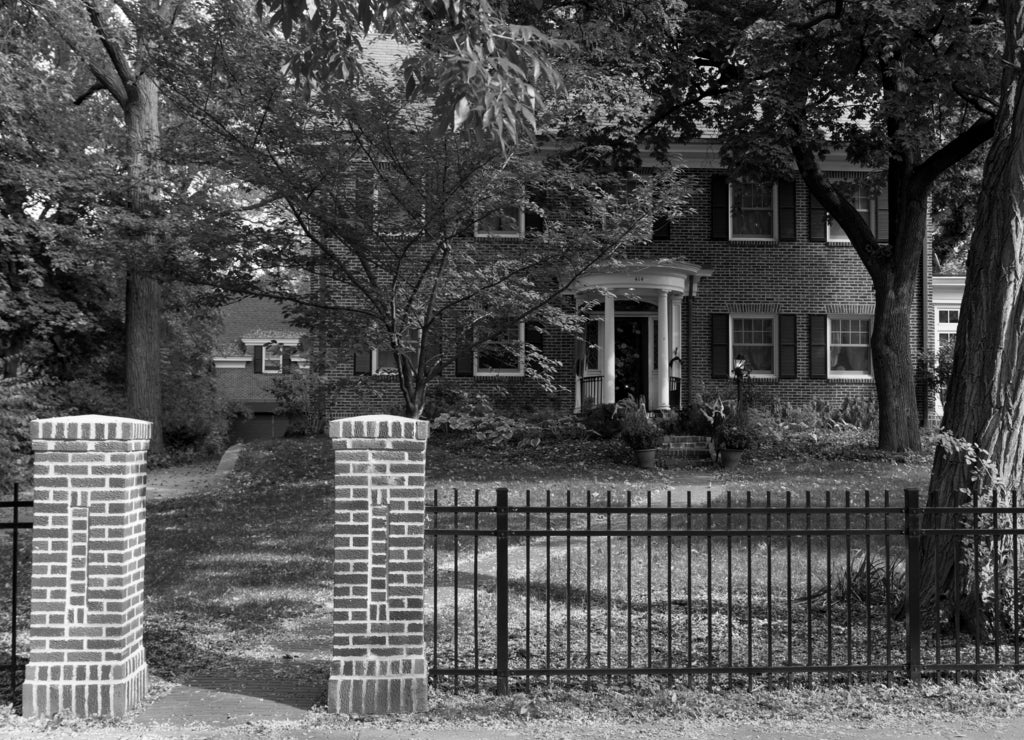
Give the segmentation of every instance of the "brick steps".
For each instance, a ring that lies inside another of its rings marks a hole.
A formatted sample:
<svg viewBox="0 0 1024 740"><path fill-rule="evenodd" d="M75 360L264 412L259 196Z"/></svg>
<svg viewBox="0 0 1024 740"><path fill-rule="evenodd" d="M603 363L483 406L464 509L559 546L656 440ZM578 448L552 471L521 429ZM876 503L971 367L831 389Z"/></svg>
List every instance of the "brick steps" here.
<svg viewBox="0 0 1024 740"><path fill-rule="evenodd" d="M657 453L657 462L660 467L675 467L691 465L696 462L709 462L711 458L709 446L710 438L702 436L688 435L667 435Z"/></svg>

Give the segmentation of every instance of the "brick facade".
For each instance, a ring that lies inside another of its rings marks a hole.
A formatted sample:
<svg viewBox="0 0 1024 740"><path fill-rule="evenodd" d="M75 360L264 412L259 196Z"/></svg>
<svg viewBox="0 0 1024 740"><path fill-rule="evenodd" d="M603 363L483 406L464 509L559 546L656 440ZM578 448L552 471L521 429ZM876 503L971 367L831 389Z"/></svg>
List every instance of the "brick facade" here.
<svg viewBox="0 0 1024 740"><path fill-rule="evenodd" d="M379 415L336 420L329 425L335 451L335 498L333 644L331 670L328 689L328 707L330 712L360 715L424 711L426 707L427 679L423 623L424 507L425 454L428 423L394 416Z"/></svg>
<svg viewBox="0 0 1024 740"><path fill-rule="evenodd" d="M672 348L680 348L683 406L694 401L698 395L730 394L731 381L711 377L711 314L761 311L777 315L796 315L797 377L753 381L754 398L801 404L818 399L835 405L847 397L875 398L874 381L869 378L811 378L809 316L825 314L873 315L874 292L869 275L850 244L810 240L810 197L801 180L795 183L796 239L781 241L712 240L711 235L711 180L723 170L705 167L687 170L692 192L689 214L672 222L669 239L653 240L632 249L628 258L684 260L713 273L700 280L696 295L682 299L679 337L671 337ZM537 381L523 377L455 377L453 366L447 367L441 378L448 387L475 393L501 387L513 406L573 411L576 366L574 339L553 332L545 337L544 352L563 364L553 383L562 390L552 393L543 389ZM402 400L395 378L369 376L334 397L331 414L365 413L400 409ZM926 271L915 287L910 340L914 359L933 344L929 329L930 277ZM348 347L327 347L324 365L332 377L353 376L352 353ZM863 173L848 171L827 173L835 178L858 179ZM594 314L600 316L600 304Z"/></svg>
<svg viewBox="0 0 1024 740"><path fill-rule="evenodd" d="M23 689L23 715L48 716L61 713L77 716L120 716L137 707L146 693L147 669L143 641L146 459L152 424L125 418L92 415L35 420L31 427L34 455L34 524L33 531L30 657Z"/></svg>

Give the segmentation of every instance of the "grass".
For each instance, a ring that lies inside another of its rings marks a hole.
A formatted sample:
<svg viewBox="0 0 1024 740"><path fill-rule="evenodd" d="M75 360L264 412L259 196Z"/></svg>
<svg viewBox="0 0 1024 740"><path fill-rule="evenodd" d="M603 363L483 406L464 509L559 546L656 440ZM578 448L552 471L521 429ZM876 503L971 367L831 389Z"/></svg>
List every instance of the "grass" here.
<svg viewBox="0 0 1024 740"><path fill-rule="evenodd" d="M330 641L332 471L329 445L323 440L286 440L247 447L237 471L200 495L151 503L148 514L146 647L154 682L159 691L213 666L245 672L266 665L295 680L327 681ZM375 720L366 724L412 730L427 721L435 728L469 722L545 735L553 724L613 728L596 734L617 734L613 726L632 716L670 723L674 730L738 721L778 726L800 716L808 726L904 717L916 730L966 716L973 722L1017 715L1024 709L1024 683L1015 675L997 675L977 686L853 684L791 691L777 685L771 693L706 691L637 678L628 693L612 687L591 692L557 687L509 697L432 691L430 713L423 718ZM428 451L428 487L493 490L499 484L516 488L567 490L681 490L689 480L737 490L873 490L927 484L927 459L751 461L730 475L709 469L643 472L632 466L623 450L610 443L570 443L536 449L491 450L437 435ZM747 575L744 547L723 550L719 541L675 539L675 552L653 562L651 596L647 590L646 543L627 558L617 544L592 544L589 553L591 570L612 569L612 578L598 578L590 594L583 592L587 554L575 545L562 551L549 566L533 559L527 572L524 556L514 561L518 602L524 605L543 579L571 605L555 609L550 625L568 625L569 634L586 634L586 603L591 603L590 626L603 621L591 644L594 662L606 657L611 618L612 653L630 644L646 661L647 629L687 634L681 620L690 601L677 594L670 619L660 575L668 565L685 571L688 561L706 563L710 541L713 579L692 583L693 592L718 604L728 596L714 585L728 570L728 551L745 563L732 574L744 589L748 578L758 600L767 600L766 575L755 568ZM739 618L731 627L714 614L691 621L695 653L707 654L709 624L712 656L732 638L732 651L747 651L750 635L763 641L765 611ZM493 593L475 588L478 613L493 614ZM440 549L446 567L473 556L466 550ZM303 727L331 726L341 720L313 712ZM513 622L514 652L525 646L525 621ZM295 730L254 727L253 733L287 737ZM531 636L531 647L546 641L547 618ZM285 659L307 649L304 660ZM625 628L629 641L616 637ZM750 541L754 553L763 543ZM556 646L562 633L551 633ZM783 587L776 576L772 590Z"/></svg>

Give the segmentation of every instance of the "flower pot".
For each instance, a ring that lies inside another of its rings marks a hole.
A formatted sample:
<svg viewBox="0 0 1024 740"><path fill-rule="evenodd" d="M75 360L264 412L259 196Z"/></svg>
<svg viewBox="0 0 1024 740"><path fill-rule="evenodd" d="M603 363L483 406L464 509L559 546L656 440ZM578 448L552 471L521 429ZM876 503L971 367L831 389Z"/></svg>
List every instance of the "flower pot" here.
<svg viewBox="0 0 1024 740"><path fill-rule="evenodd" d="M645 469L652 469L656 467L656 448L646 449L636 450L637 458L639 467Z"/></svg>
<svg viewBox="0 0 1024 740"><path fill-rule="evenodd" d="M723 448L720 452L721 466L725 469L732 469L738 466L742 459L744 452L742 449L737 449Z"/></svg>

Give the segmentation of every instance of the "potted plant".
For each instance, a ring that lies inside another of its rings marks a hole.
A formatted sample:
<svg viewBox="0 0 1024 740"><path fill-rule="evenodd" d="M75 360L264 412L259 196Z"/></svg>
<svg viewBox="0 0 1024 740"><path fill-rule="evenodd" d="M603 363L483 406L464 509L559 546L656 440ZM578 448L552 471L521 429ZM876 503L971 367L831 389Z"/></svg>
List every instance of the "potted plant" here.
<svg viewBox="0 0 1024 740"><path fill-rule="evenodd" d="M620 403L619 411L620 435L623 441L637 452L638 465L642 468L654 468L656 451L660 445L664 436L663 429L649 418L644 404L629 398Z"/></svg>
<svg viewBox="0 0 1024 740"><path fill-rule="evenodd" d="M750 447L753 439L750 429L744 423L734 422L725 425L721 432L720 453L721 464L723 468L730 469L736 467L742 459L743 452Z"/></svg>

